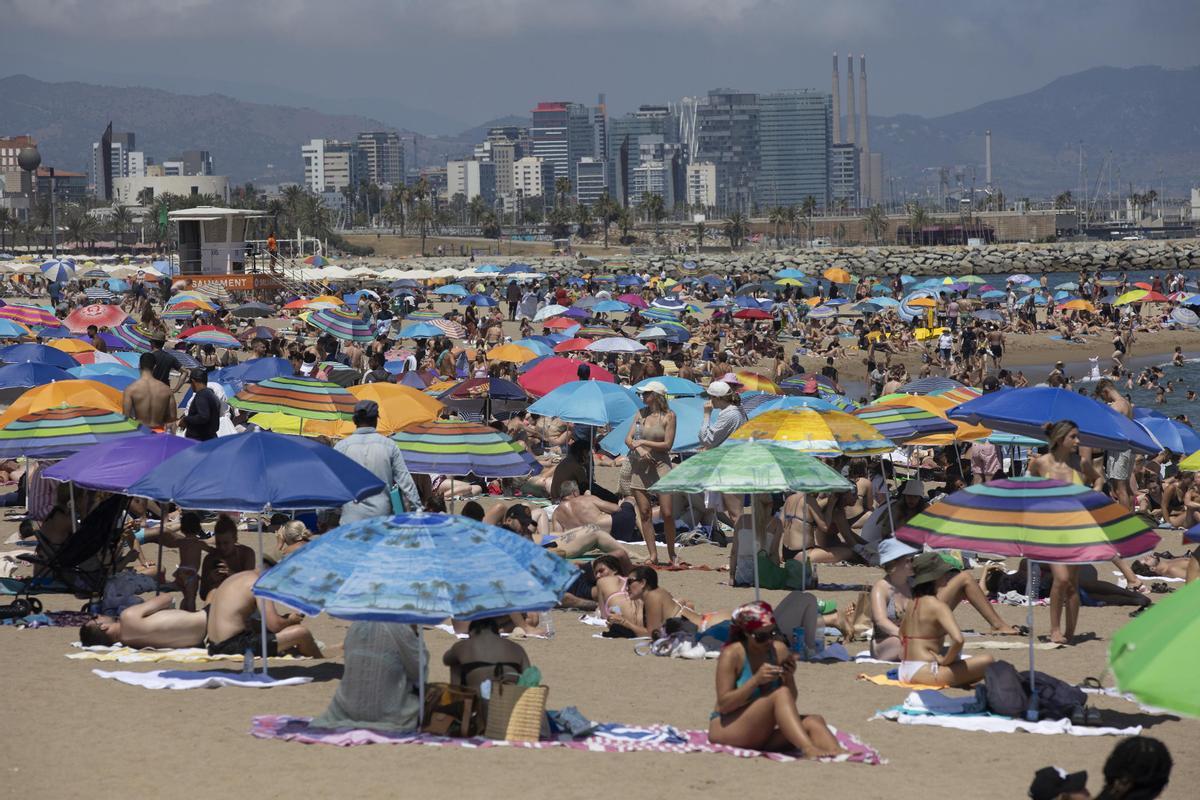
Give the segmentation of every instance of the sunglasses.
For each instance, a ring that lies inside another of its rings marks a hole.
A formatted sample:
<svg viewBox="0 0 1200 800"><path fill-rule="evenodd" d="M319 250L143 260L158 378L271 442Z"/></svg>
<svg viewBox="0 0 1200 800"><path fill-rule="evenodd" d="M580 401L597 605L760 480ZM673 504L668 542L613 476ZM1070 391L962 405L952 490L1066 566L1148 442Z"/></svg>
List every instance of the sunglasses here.
<svg viewBox="0 0 1200 800"><path fill-rule="evenodd" d="M760 630L751 634L751 636L756 642L763 643L767 642L774 638L777 632L773 627L772 629Z"/></svg>

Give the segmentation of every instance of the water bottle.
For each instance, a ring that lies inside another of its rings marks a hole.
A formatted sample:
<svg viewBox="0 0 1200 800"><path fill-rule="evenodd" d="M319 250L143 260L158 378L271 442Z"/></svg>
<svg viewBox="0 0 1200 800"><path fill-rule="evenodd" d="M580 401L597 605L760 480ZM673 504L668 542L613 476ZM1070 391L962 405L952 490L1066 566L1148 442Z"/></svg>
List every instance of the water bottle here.
<svg viewBox="0 0 1200 800"><path fill-rule="evenodd" d="M248 647L244 650L243 659L243 667L242 672L245 674L253 674L254 656L252 648Z"/></svg>
<svg viewBox="0 0 1200 800"><path fill-rule="evenodd" d="M797 654L799 660L806 661L808 660L806 645L806 632L804 626L794 627L792 632L793 642L792 650Z"/></svg>
<svg viewBox="0 0 1200 800"><path fill-rule="evenodd" d="M553 616L551 611L547 611L544 613L545 633L546 639L553 639L555 636L555 630L553 620Z"/></svg>

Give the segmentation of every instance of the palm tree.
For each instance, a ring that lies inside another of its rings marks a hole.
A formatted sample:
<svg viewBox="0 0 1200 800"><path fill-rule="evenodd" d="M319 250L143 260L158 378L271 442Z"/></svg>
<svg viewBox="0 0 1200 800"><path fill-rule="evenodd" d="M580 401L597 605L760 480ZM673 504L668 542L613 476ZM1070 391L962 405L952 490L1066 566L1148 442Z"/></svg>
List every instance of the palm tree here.
<svg viewBox="0 0 1200 800"><path fill-rule="evenodd" d="M873 239L877 245L886 232L888 227L887 217L881 205L875 205L868 208L863 217L864 227L866 231Z"/></svg>
<svg viewBox="0 0 1200 800"><path fill-rule="evenodd" d="M425 249L426 239L430 226L435 220L435 213L430 203L426 200L422 199L416 205L413 211L413 219L419 229L421 240L421 254L425 256Z"/></svg>
<svg viewBox="0 0 1200 800"><path fill-rule="evenodd" d="M577 234L581 240L589 238L592 234L593 215L591 210L588 206L581 203L576 205L574 209L574 220L578 227Z"/></svg>
<svg viewBox="0 0 1200 800"><path fill-rule="evenodd" d="M745 238L748 227L747 218L740 212L735 212L731 213L724 227L724 235L729 239L731 249L737 250Z"/></svg>
<svg viewBox="0 0 1200 800"><path fill-rule="evenodd" d="M1066 209L1072 207L1074 203L1073 193L1069 190L1067 190L1057 195L1054 200L1054 209Z"/></svg>
<svg viewBox="0 0 1200 800"><path fill-rule="evenodd" d="M915 202L909 204L908 210L909 216L910 245L916 246L918 232L922 232L925 227L930 223L931 219L929 215L919 203Z"/></svg>
<svg viewBox="0 0 1200 800"><path fill-rule="evenodd" d="M806 241L810 247L813 237L813 216L817 208L817 201L811 194L804 198L800 207L800 211L804 221L806 232Z"/></svg>
<svg viewBox="0 0 1200 800"><path fill-rule="evenodd" d="M114 235L116 248L119 249L123 243L124 234L131 227L133 220L130 208L122 204L113 205L111 220L112 228Z"/></svg>
<svg viewBox="0 0 1200 800"><path fill-rule="evenodd" d="M572 189L572 185L569 178L562 177L556 179L554 184L556 196L556 207L561 208L565 206Z"/></svg>
<svg viewBox="0 0 1200 800"><path fill-rule="evenodd" d="M616 222L622 234L621 239L623 244L629 240L629 233L634 225L634 218L631 210L627 207L622 207Z"/></svg>
<svg viewBox="0 0 1200 800"><path fill-rule="evenodd" d="M478 194L470 199L467 208L472 225L479 225L484 215L488 210L488 205L481 195Z"/></svg>
<svg viewBox="0 0 1200 800"><path fill-rule="evenodd" d="M69 241L74 242L81 249L85 249L85 244L92 240L98 229L95 218L82 209L78 209L71 212L66 219L66 228Z"/></svg>
<svg viewBox="0 0 1200 800"><path fill-rule="evenodd" d="M787 212L785 208L780 206L776 206L770 210L768 218L770 224L774 226L776 245L777 248L781 247L781 227L787 223Z"/></svg>
<svg viewBox="0 0 1200 800"><path fill-rule="evenodd" d="M643 194L639 207L643 212L647 221L654 223L656 239L660 234L660 222L666 217L666 213L664 201L661 195L648 193Z"/></svg>
<svg viewBox="0 0 1200 800"><path fill-rule="evenodd" d="M603 225L604 239L604 248L607 249L609 245L609 226L620 218L621 208L605 191L594 205L593 210L597 219Z"/></svg>
<svg viewBox="0 0 1200 800"><path fill-rule="evenodd" d="M406 186L401 185L393 188L390 203L399 222L401 237L405 235L406 212L409 190Z"/></svg>

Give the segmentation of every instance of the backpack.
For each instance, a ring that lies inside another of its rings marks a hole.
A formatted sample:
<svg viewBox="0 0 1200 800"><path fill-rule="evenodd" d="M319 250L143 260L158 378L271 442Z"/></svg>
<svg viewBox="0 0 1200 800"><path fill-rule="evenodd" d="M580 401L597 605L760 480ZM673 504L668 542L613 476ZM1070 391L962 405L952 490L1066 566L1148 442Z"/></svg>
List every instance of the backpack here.
<svg viewBox="0 0 1200 800"><path fill-rule="evenodd" d="M1039 671L1035 671L1035 687L1038 697L1038 709L1042 719L1070 719L1076 711L1085 707L1087 698L1084 692L1078 687ZM1028 686L1029 671L1018 673L1023 685Z"/></svg>
<svg viewBox="0 0 1200 800"><path fill-rule="evenodd" d="M1028 708L1030 696L1028 690L1030 673L1026 671L1018 673L1009 662L998 661L987 667L984 680L988 710L992 713L1013 718L1023 718ZM1082 690L1050 675L1035 671L1035 687L1038 697L1038 711L1042 719L1068 719L1086 705L1086 696Z"/></svg>

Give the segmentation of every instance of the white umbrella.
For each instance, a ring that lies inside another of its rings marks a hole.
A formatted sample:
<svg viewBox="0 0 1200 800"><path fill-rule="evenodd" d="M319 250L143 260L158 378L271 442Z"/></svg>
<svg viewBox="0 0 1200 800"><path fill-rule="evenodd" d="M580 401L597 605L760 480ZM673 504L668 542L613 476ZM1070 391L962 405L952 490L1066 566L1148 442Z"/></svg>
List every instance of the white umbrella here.
<svg viewBox="0 0 1200 800"><path fill-rule="evenodd" d="M538 322L543 321L556 316L560 315L568 310L565 306L555 304L551 304L539 310L534 316L533 321Z"/></svg>
<svg viewBox="0 0 1200 800"><path fill-rule="evenodd" d="M624 337L610 337L597 340L586 346L586 351L613 353L630 353L646 351L648 348L640 342Z"/></svg>

